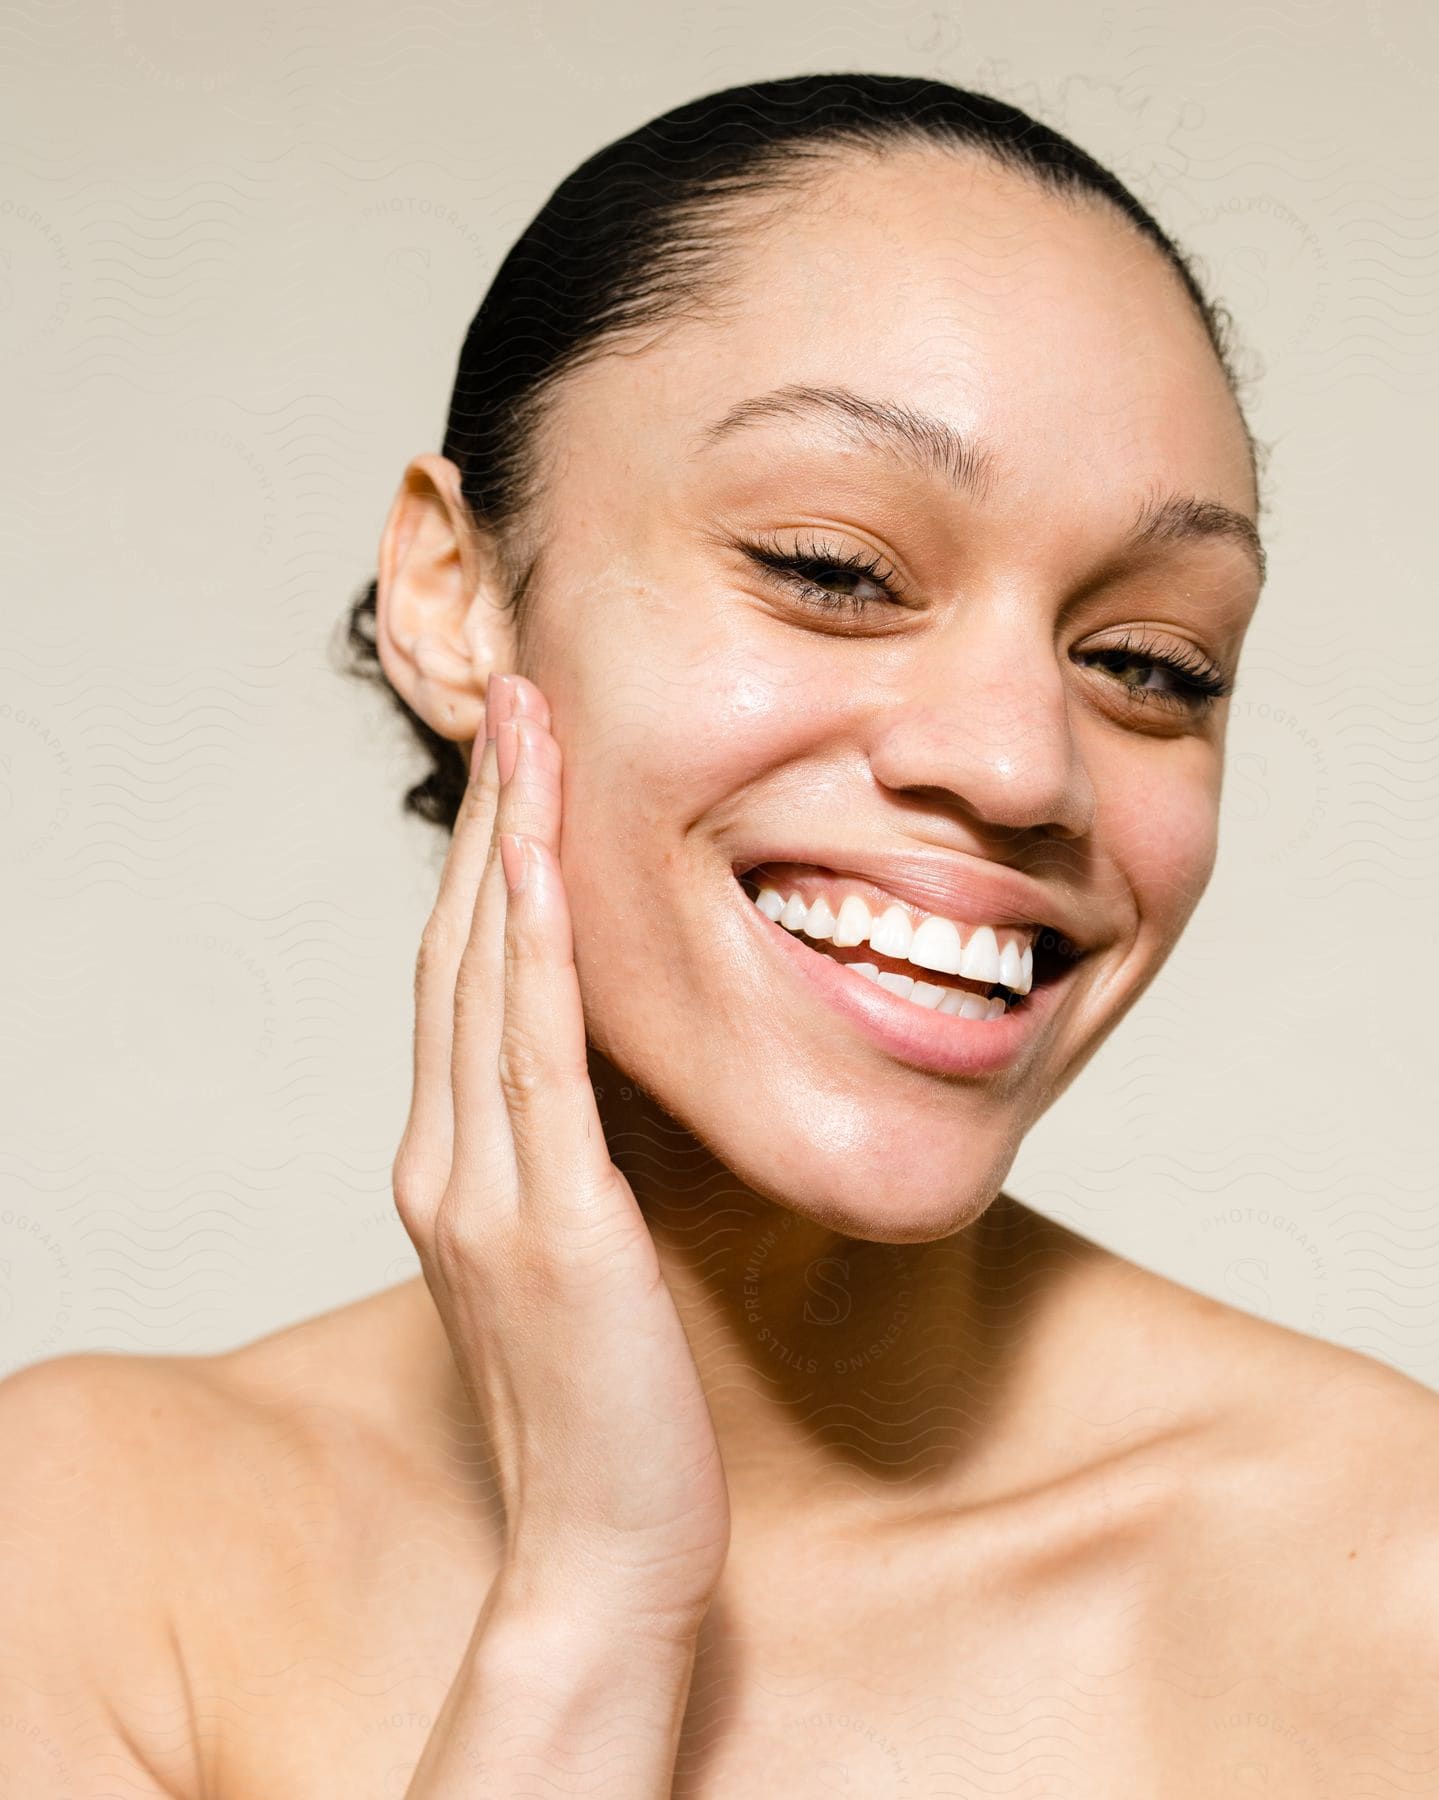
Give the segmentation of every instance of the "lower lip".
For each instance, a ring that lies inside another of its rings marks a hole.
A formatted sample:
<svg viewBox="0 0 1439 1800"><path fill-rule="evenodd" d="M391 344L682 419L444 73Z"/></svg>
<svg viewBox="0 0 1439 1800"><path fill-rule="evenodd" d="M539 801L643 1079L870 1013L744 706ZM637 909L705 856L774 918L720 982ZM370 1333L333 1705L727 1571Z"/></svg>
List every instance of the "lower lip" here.
<svg viewBox="0 0 1439 1800"><path fill-rule="evenodd" d="M902 1062L935 1073L978 1077L1001 1072L1019 1062L1035 1039L1071 976L1069 972L1034 988L1021 1004L994 1020L970 1020L929 1010L888 991L822 952L810 948L796 935L768 919L736 882L740 899L766 943L831 1007L854 1024L874 1045Z"/></svg>

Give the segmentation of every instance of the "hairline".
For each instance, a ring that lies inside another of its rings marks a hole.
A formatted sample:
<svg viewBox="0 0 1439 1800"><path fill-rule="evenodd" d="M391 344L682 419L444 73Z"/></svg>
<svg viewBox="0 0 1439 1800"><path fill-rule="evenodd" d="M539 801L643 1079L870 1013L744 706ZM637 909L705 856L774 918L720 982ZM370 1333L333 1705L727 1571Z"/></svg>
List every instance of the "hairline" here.
<svg viewBox="0 0 1439 1800"><path fill-rule="evenodd" d="M545 437L560 413L570 377L609 356L638 348L689 317L724 314L728 285L721 268L727 251L737 248L733 227L758 210L758 230L783 215L785 197L807 180L821 181L848 157L862 154L877 162L914 150L930 150L1020 177L1041 194L1077 212L1089 206L1126 226L1166 267L1191 315L1197 317L1235 406L1248 450L1257 512L1262 512L1258 447L1245 418L1230 368L1171 254L1109 195L1027 162L1002 146L934 136L910 120L882 137L860 133L774 145L757 156L753 184L740 192L705 196L676 210L675 224L701 220L714 223L713 253L677 285L671 300L641 318L597 330L531 392L526 409L530 416L527 469L531 491L526 503L496 536L502 567L509 573L510 607L522 615L552 530L542 513L550 492ZM1255 529L1252 550L1262 586L1266 573L1266 555Z"/></svg>

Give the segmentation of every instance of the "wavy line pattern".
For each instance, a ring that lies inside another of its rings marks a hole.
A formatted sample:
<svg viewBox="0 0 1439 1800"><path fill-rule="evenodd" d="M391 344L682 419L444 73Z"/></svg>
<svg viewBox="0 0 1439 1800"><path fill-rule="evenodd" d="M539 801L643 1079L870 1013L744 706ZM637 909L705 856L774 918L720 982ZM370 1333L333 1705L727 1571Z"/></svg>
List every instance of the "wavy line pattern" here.
<svg viewBox="0 0 1439 1800"><path fill-rule="evenodd" d="M403 1114L408 970L438 848L391 813L412 763L385 708L333 679L324 654L348 593L369 573L377 527L404 450L436 441L457 332L509 238L596 131L554 109L561 92L622 122L650 103L654 67L719 86L747 65L752 8L533 8L508 18L451 4L413 5L342 33L328 5L179 18L149 0L117 0L98 33L76 4L0 12L0 44L34 79L7 125L0 330L18 390L9 477L0 487L0 562L20 615L6 642L0 816L27 952L6 978L6 1049L22 1097L11 1151L154 1149L163 1129L308 1154L361 1123L365 1158L379 1165ZM910 65L1015 98L1109 157L1203 261L1242 326L1260 434L1279 435L1267 529L1275 568L1234 704L1219 871L1184 940L1078 1091L1040 1128L1089 1151L1089 1115L1119 1119L1125 1162L1091 1161L1074 1194L1134 1220L1147 1173L1176 1144L1265 1142L1295 1193L1314 1122L1347 1107L1356 1122L1389 1111L1372 1204L1403 1211L1399 1164L1423 1143L1422 1006L1396 1026L1379 974L1399 941L1431 942L1436 697L1422 553L1406 554L1406 520L1422 516L1424 458L1403 454L1404 402L1433 383L1439 246L1420 110L1399 105L1360 155L1317 103L1254 127L1242 96L1288 105L1274 64L1327 58L1353 34L1336 9L1286 5L1215 20L1202 49L1158 6L1064 22L1043 46L1002 18L910 11L879 27L887 51ZM1352 53L1416 101L1432 82L1433 28L1398 0L1367 0ZM800 58L860 66L877 53L875 16L853 7L808 20ZM103 1340L110 1321L80 1311L58 1337L16 1335L7 1354ZM494 91L472 104L477 70L544 71L546 88ZM1337 490L1363 495L1342 541L1314 553ZM186 1330L221 1341L241 1316L205 1296ZM136 1299L124 1331L163 1344L167 1316ZM399 1239L377 1228L362 1285L393 1260ZM1242 998L1227 984L1236 960L1257 970ZM1359 1053L1344 1061L1322 1047L1335 1030ZM1338 1295L1333 1329L1362 1331ZM44 107L63 73L71 106ZM144 1218L144 1192L114 1200ZM120 95L124 122L98 141ZM787 26L764 21L777 55Z"/></svg>
<svg viewBox="0 0 1439 1800"><path fill-rule="evenodd" d="M1166 964L1089 1066L1026 1138L1007 1186L1036 1209L1189 1288L1439 1384L1439 1211L1432 1203L1439 687L1429 542L1439 249L1433 126L1439 13L1408 0L1271 0L1263 6L756 5L753 0L534 0L506 9L451 0L186 7L165 0L0 4L0 60L14 77L0 130L0 346L9 390L0 497L0 875L10 952L0 971L0 1373L73 1352L111 1350L117 1407L149 1357L224 1350L410 1278L419 1266L390 1199L390 1168L409 1098L412 969L443 846L397 807L420 770L390 709L334 672L336 627L364 581L405 458L439 445L459 338L507 246L580 157L679 99L771 70L871 67L923 71L1014 100L1092 149L1157 213L1236 321L1235 363L1264 463L1269 579L1232 704L1216 875ZM1316 1705L1300 1630L1314 1597L1283 1590L1296 1542L1333 1548L1330 1490L1240 1469L1255 1504L1201 1583L1174 1584L1150 1533L1189 1518L1191 1467L1165 1437L1166 1405L1102 1397L1083 1421L1107 1459L1067 1529L1067 1578L1023 1619L985 1572L1023 1559L1001 1529L964 1521L984 1556L951 1595L953 1555L915 1557L915 1613L863 1619L816 1554L810 1614L789 1614L804 1558L747 1594L749 1637L719 1610L686 1716L674 1794L793 1793L1027 1799L1095 1791L1089 1771L1179 1717L1217 1792L1395 1796L1439 1792L1433 1706ZM183 1481L216 1489L215 1536L280 1626L221 1680L189 1670L183 1708L136 1667L130 1716L160 1764L192 1742L266 1744L265 1792L319 1792L301 1747L319 1720L347 1745L377 1800L403 1795L470 1624L475 1497L499 1505L483 1459L442 1403L420 1404L414 1466L446 1472L414 1505L381 1505L395 1469L356 1461L379 1406L358 1323L351 1363L327 1374L296 1339L273 1350L287 1416L231 1430L209 1473L198 1428ZM872 1506L860 1459L917 1482L937 1434L975 1422L937 1373L954 1325L914 1328L903 1246L878 1246L884 1294L848 1388L806 1393L850 1267L821 1267L801 1333L770 1285L780 1241L755 1245L740 1319L746 1356L720 1320L695 1344L724 1406L762 1385L843 1449L805 1498ZM724 1270L748 1218L693 1162L675 1175L698 1271ZM0 1517L0 1549L43 1544L55 1516L91 1517L98 1487L78 1445L44 1493ZM907 280L905 237L882 218L835 251L865 293ZM1375 1505L1325 1568L1327 1594L1361 1554L1367 1611L1384 1599L1385 1511ZM636 739L686 703L682 676L636 670L616 710ZM8 1793L44 1683L24 1673L0 1706L0 1788ZM614 1155L639 1177L688 1145L653 1131L615 1134ZM1257 1592L1274 1601L1254 1640L1215 1649L1219 1621ZM940 1600L963 1625L915 1671L913 1645ZM66 1790L119 1792L124 1777L97 1752ZM1106 1791L1176 1793L1168 1764ZM1433 1582L1422 1555L1400 1584L1421 1599ZM1018 1292L1043 1257L1013 1259ZM1412 1662L1433 1666L1427 1624Z"/></svg>

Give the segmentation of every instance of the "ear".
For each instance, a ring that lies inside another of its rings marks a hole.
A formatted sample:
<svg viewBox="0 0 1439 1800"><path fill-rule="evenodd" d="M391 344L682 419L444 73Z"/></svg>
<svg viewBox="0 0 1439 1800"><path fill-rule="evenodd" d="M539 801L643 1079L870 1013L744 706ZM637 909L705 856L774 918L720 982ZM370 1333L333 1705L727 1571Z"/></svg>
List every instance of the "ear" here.
<svg viewBox="0 0 1439 1800"><path fill-rule="evenodd" d="M376 646L386 677L414 712L442 736L468 746L482 733L487 682L512 667L513 635L500 564L491 537L478 528L462 493L458 468L445 456L426 454L413 458L403 473L381 539L377 575Z"/></svg>

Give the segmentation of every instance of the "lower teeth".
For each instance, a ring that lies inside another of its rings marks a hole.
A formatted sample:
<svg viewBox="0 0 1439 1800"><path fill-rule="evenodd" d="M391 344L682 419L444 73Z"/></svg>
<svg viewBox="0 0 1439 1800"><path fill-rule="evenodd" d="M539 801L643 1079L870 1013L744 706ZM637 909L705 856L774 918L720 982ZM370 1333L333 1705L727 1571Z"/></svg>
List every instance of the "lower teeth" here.
<svg viewBox="0 0 1439 1800"><path fill-rule="evenodd" d="M987 998L977 994L922 981L896 972L880 971L875 963L852 962L844 965L860 976L925 1009L972 1020L991 1020L1003 1016L1007 1009L1005 1001L998 993Z"/></svg>

